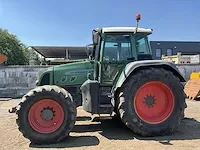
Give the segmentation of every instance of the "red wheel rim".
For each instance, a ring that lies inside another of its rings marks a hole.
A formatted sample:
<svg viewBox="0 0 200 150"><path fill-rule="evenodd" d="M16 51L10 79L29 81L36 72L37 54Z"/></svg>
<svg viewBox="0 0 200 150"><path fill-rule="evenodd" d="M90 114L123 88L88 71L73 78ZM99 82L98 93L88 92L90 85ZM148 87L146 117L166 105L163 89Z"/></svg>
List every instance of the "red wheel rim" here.
<svg viewBox="0 0 200 150"><path fill-rule="evenodd" d="M42 99L34 104L30 109L28 116L28 119L31 127L36 131L40 133L51 133L57 130L62 124L64 120L64 113L63 109L59 103L51 99Z"/></svg>
<svg viewBox="0 0 200 150"><path fill-rule="evenodd" d="M163 83L157 81L153 81L145 84L141 87L140 87L135 96L134 101L134 107L137 114L139 118L146 122L150 124L156 124L161 123L165 121L169 118L173 111L174 105L174 96L172 92L169 88L168 86L167 86Z"/></svg>

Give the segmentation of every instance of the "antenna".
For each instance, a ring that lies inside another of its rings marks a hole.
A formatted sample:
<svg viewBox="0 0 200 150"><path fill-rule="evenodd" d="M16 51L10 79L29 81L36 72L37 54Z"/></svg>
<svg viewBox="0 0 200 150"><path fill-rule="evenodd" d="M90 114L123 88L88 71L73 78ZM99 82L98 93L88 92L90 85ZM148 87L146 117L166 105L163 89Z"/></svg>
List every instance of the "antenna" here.
<svg viewBox="0 0 200 150"><path fill-rule="evenodd" d="M136 28L135 33L137 33L139 21L141 19L141 15L140 14L136 14Z"/></svg>

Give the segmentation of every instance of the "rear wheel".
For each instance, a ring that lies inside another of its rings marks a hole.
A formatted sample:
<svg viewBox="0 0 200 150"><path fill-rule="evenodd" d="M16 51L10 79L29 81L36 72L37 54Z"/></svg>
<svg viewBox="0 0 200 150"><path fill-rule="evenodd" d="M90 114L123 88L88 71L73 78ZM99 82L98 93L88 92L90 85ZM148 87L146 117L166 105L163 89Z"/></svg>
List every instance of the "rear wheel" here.
<svg viewBox="0 0 200 150"><path fill-rule="evenodd" d="M71 96L67 91L59 87L55 86L51 86L47 85L49 86L44 86L38 87L32 90L25 95L17 108L17 112L18 116L17 122L19 129L23 134L27 138L34 143L41 144L46 144L58 142L65 138L73 128L76 120L76 115L77 113L75 105Z"/></svg>
<svg viewBox="0 0 200 150"><path fill-rule="evenodd" d="M123 122L132 130L136 133L145 136L150 136L170 134L175 130L176 130L179 125L184 113L186 106L185 100L186 96L183 90L183 86L180 82L178 78L169 71L165 70L161 68L150 68L141 70L129 77L122 87L117 100L117 106L119 114Z"/></svg>

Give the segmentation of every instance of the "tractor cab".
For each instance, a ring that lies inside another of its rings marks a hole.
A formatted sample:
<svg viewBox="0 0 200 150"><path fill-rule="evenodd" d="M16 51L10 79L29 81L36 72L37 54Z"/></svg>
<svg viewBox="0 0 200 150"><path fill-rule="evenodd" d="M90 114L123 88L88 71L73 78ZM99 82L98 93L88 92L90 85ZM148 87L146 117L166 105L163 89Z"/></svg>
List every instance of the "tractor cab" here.
<svg viewBox="0 0 200 150"><path fill-rule="evenodd" d="M150 46L148 40L148 35L152 34L152 29L147 29L135 27L109 27L105 28L98 28L94 30L93 31L93 49L90 53L90 58L91 60L95 65L94 79L99 81L102 85L113 85L113 83L116 78L121 70L122 69L129 63L134 61L147 60L151 60L152 58L152 54Z"/></svg>
<svg viewBox="0 0 200 150"><path fill-rule="evenodd" d="M98 28L93 30L92 34L93 44L93 48L89 53L90 57L90 61L94 66L94 78L88 76L88 80L83 83L81 87L82 95L83 109L88 112L93 113L108 113L113 111L108 108L113 108L111 105L111 90L118 80L119 80L120 76L128 64L132 62L144 60L152 60L152 54L150 46L148 40L148 35L152 34L152 29L138 28L138 21L141 19L137 16L136 20L137 20L137 27L112 27Z"/></svg>

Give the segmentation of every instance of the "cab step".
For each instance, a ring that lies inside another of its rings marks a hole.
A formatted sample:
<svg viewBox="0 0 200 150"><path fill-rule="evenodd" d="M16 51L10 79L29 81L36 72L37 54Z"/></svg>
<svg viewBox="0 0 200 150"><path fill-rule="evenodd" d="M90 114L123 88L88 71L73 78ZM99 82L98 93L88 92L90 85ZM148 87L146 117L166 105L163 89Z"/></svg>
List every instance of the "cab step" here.
<svg viewBox="0 0 200 150"><path fill-rule="evenodd" d="M113 110L113 106L110 104L100 104L99 107L99 113L102 114L111 114Z"/></svg>

